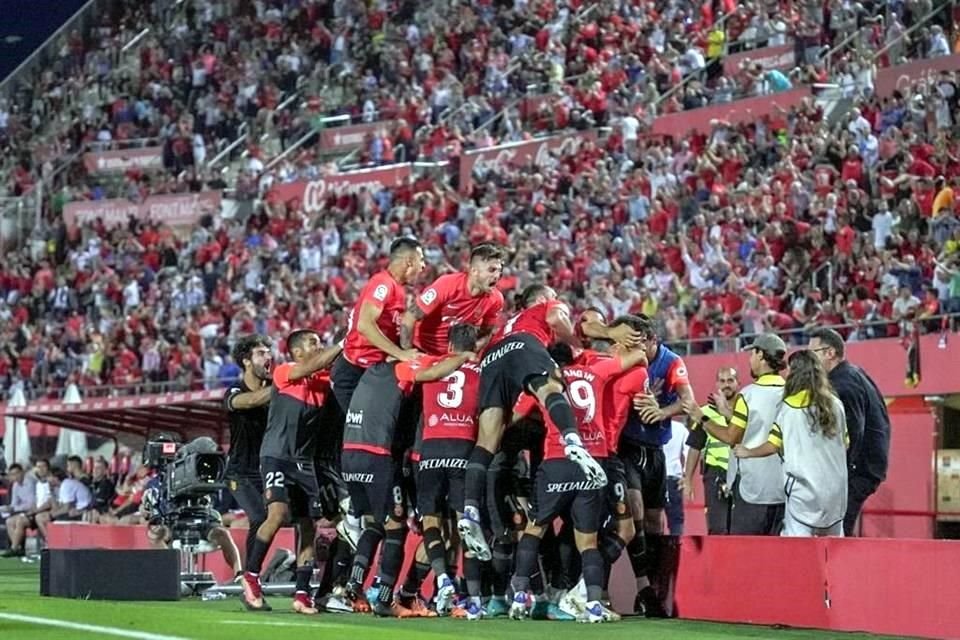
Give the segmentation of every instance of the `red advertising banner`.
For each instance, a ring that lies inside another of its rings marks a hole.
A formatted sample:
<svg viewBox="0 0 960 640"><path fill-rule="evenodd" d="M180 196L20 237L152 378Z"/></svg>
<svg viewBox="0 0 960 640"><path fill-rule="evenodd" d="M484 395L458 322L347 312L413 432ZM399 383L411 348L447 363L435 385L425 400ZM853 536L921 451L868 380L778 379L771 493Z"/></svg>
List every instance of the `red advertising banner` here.
<svg viewBox="0 0 960 640"><path fill-rule="evenodd" d="M105 172L123 172L131 169L158 170L163 168L163 147L158 146L93 152L84 154L84 164L89 173Z"/></svg>
<svg viewBox="0 0 960 640"><path fill-rule="evenodd" d="M741 64L747 61L759 63L764 70L779 69L792 69L795 65L795 51L793 43L785 45L755 49L725 56L722 60L724 74L728 76L737 75Z"/></svg>
<svg viewBox="0 0 960 640"><path fill-rule="evenodd" d="M804 98L811 96L811 89L807 86L769 95L741 99L730 103L713 105L702 108L661 115L655 118L651 127L651 133L664 136L683 137L694 131L709 132L711 120L726 121L734 125L754 121L769 115L773 120L774 128L779 128L785 124L785 119L779 109L786 110L799 106Z"/></svg>
<svg viewBox="0 0 960 640"><path fill-rule="evenodd" d="M459 174L461 191L468 191L472 183L473 172L476 170L505 168L512 165L526 164L532 161L536 167L546 166L552 151L575 152L584 141L596 141L597 135L596 130L585 130L526 141L512 143L470 151L463 154L460 160Z"/></svg>
<svg viewBox="0 0 960 640"><path fill-rule="evenodd" d="M878 71L875 81L875 93L881 98L889 97L897 88L904 88L930 71L937 73L944 71L953 71L960 70L960 54L920 60L882 69Z"/></svg>
<svg viewBox="0 0 960 640"><path fill-rule="evenodd" d="M378 129L392 130L397 121L394 120L382 121L337 127L327 128L320 131L320 146L326 151L332 151L350 149L362 144L367 135L375 133Z"/></svg>
<svg viewBox="0 0 960 640"><path fill-rule="evenodd" d="M100 217L108 228L125 225L130 217L157 222L173 226L189 225L197 222L205 214L219 214L221 203L221 194L217 191L149 196L144 202L138 203L123 199L71 202L64 206L64 219L67 225L71 227L91 222Z"/></svg>
<svg viewBox="0 0 960 640"><path fill-rule="evenodd" d="M304 211L309 214L319 212L323 207L326 199L330 194L355 193L363 189L374 191L400 184L412 175L412 169L410 163L405 163L328 175L313 181L301 181L278 185L272 188L268 197L275 198L285 202L295 199L301 201Z"/></svg>

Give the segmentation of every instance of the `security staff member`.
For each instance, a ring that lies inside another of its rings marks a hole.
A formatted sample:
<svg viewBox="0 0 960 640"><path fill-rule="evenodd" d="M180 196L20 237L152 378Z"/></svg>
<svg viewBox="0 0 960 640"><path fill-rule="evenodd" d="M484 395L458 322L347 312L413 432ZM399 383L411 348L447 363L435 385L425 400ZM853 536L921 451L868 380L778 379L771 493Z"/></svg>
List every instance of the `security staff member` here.
<svg viewBox="0 0 960 640"><path fill-rule="evenodd" d="M890 420L882 394L873 380L860 368L846 361L843 338L836 331L828 329L819 329L810 334L809 350L816 354L827 371L829 380L844 406L847 427L850 441L847 453L848 475L848 500L843 526L845 536L852 536L858 518L865 502L885 479L888 467L890 440Z"/></svg>
<svg viewBox="0 0 960 640"><path fill-rule="evenodd" d="M263 486L259 468L260 462L260 449L266 428L271 391L272 348L268 338L254 334L239 339L233 349L233 359L244 370L241 379L229 388L224 398L230 429L229 460L226 471L228 486L237 504L244 510L249 522L246 543L246 558L251 554L257 530L266 518L266 509L263 498Z"/></svg>
<svg viewBox="0 0 960 640"><path fill-rule="evenodd" d="M701 421L690 421L690 434L687 439L689 450L684 469L684 489L688 500L694 500L694 487L693 480L698 464L702 461L703 486L708 535L723 535L729 533L730 495L726 482L730 447L707 432L703 425L705 421L712 421L725 427L732 416L734 402L740 385L737 370L732 367L721 367L717 373L717 391L710 396L708 403L699 408L705 416Z"/></svg>
<svg viewBox="0 0 960 640"><path fill-rule="evenodd" d="M745 349L750 351L750 369L755 382L743 389L735 399L732 415L727 425L719 424L708 418L703 424L710 434L731 446L742 443L747 447L758 447L767 441L783 396L784 379L780 374L786 367L786 343L774 334L762 334ZM727 486L731 487L733 500L729 532L733 535L779 535L783 520L785 499L782 461L775 457L755 458L729 462L727 473ZM705 414L699 407L693 407L691 414L694 419L703 421Z"/></svg>

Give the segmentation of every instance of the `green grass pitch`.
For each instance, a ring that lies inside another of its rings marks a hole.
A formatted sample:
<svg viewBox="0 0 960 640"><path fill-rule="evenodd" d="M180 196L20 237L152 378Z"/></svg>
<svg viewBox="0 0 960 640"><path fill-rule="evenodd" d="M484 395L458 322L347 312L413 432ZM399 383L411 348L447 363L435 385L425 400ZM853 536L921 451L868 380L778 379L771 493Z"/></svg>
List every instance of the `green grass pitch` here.
<svg viewBox="0 0 960 640"><path fill-rule="evenodd" d="M592 625L531 621L520 622L503 619L476 622L448 619L406 620L376 619L370 616L325 614L309 618L284 611L290 599L284 597L271 598L276 610L266 614L252 614L242 611L237 598L211 602L188 599L167 603L107 602L43 598L38 595L39 570L36 564L0 559L0 637L4 640L48 640L124 637L142 640L260 640L264 638L345 638L351 640L432 640L444 638L463 640L507 640L537 638L556 640L587 640L592 637L607 640L727 640L754 639L777 640L854 640L879 636L673 620L650 620L630 619L614 624Z"/></svg>

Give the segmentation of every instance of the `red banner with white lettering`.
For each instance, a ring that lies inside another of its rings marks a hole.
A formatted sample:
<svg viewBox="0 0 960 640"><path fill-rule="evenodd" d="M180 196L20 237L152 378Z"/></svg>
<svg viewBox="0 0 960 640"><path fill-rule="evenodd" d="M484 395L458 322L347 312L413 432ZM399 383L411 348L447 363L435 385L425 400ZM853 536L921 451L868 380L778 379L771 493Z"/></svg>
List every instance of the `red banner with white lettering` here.
<svg viewBox="0 0 960 640"><path fill-rule="evenodd" d="M596 130L587 130L572 133L568 133L469 151L461 155L459 170L460 190L467 193L471 188L474 172L482 173L488 170L501 170L518 167L530 163L539 168L545 167L551 160L551 152L568 153L575 153L584 142L597 140Z"/></svg>
<svg viewBox="0 0 960 640"><path fill-rule="evenodd" d="M795 50L793 44L769 47L741 52L725 56L722 61L725 76L734 76L739 72L741 64L748 61L760 64L762 70L781 69L792 69L795 65Z"/></svg>
<svg viewBox="0 0 960 640"><path fill-rule="evenodd" d="M116 150L92 152L84 154L84 163L88 172L92 173L123 172L130 169L151 170L158 170L163 169L163 147L157 146Z"/></svg>
<svg viewBox="0 0 960 640"><path fill-rule="evenodd" d="M364 123L339 127L327 128L320 131L320 147L326 151L332 151L352 149L362 144L367 136L375 133L382 128L388 133L392 130L397 121L389 120L369 123Z"/></svg>
<svg viewBox="0 0 960 640"><path fill-rule="evenodd" d="M328 175L313 181L301 181L278 185L272 188L268 197L282 201L299 200L307 214L319 212L323 207L326 199L330 194L356 193L363 189L374 192L386 187L397 186L412 175L411 164L405 163Z"/></svg>
<svg viewBox="0 0 960 640"><path fill-rule="evenodd" d="M718 104L696 109L664 114L655 118L650 128L653 134L678 138L686 136L695 131L707 133L711 130L711 121L715 120L728 122L732 125L754 122L765 117L770 117L773 129L779 129L786 126L785 112L800 105L804 98L811 96L811 90L808 86L764 96L740 99L731 103Z"/></svg>
<svg viewBox="0 0 960 640"><path fill-rule="evenodd" d="M100 218L108 228L126 225L131 217L146 221L151 221L173 226L193 225L203 216L209 214L218 215L221 207L221 194L217 190L196 193L154 195L139 203L124 199L118 199L72 202L65 205L63 214L66 224L71 227L88 223Z"/></svg>

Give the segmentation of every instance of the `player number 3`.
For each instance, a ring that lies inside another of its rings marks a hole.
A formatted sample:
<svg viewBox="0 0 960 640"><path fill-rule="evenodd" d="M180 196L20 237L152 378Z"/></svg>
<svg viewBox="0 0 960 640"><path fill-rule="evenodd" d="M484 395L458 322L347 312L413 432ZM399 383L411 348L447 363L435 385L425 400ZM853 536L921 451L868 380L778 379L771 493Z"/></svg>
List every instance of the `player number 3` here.
<svg viewBox="0 0 960 640"><path fill-rule="evenodd" d="M444 408L453 409L460 407L463 400L463 393L466 375L461 371L455 371L442 380L447 383L446 389L438 394L438 404Z"/></svg>
<svg viewBox="0 0 960 640"><path fill-rule="evenodd" d="M586 422L591 422L595 416L596 408L596 400L592 386L586 380L574 380L568 387L568 391L570 399L573 405L586 413L584 420Z"/></svg>

